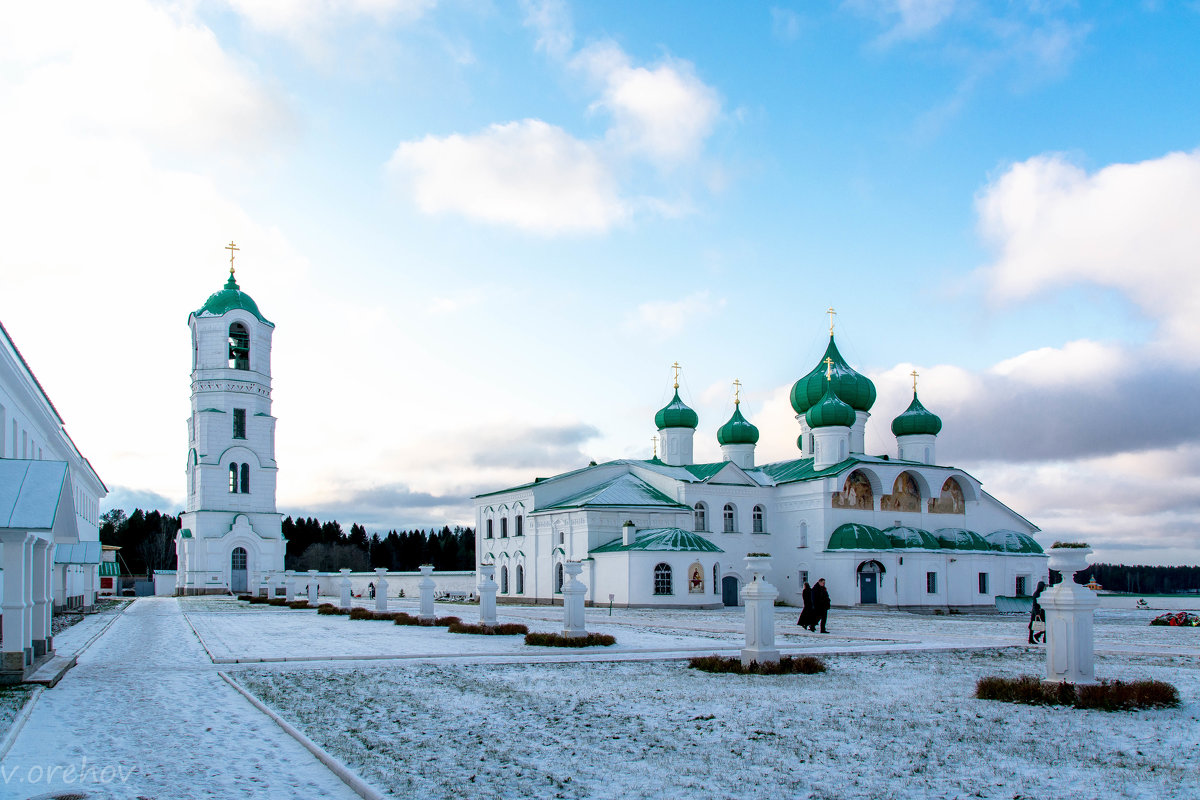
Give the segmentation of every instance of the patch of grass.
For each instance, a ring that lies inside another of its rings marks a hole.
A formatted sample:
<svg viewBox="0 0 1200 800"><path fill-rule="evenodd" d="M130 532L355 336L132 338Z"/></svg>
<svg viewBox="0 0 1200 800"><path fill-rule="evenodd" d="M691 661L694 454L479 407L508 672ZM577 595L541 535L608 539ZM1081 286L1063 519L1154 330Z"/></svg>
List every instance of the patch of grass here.
<svg viewBox="0 0 1200 800"><path fill-rule="evenodd" d="M493 626L488 626L480 624L453 623L448 628L448 632L453 633L487 635L523 635L529 633L526 625L514 623L500 624Z"/></svg>
<svg viewBox="0 0 1200 800"><path fill-rule="evenodd" d="M1009 678L991 676L979 679L974 696L979 699L1038 705L1054 705L1110 711L1176 707L1180 704L1179 691L1172 685L1163 681L1149 680L1127 682L1116 680L1076 686L1068 682L1050 683L1033 676Z"/></svg>
<svg viewBox="0 0 1200 800"><path fill-rule="evenodd" d="M690 658L688 667L712 673L752 674L763 675L798 674L814 674L826 672L827 667L821 659L811 656L782 656L778 662L751 662L748 666L742 664L740 657L711 655Z"/></svg>
<svg viewBox="0 0 1200 800"><path fill-rule="evenodd" d="M536 646L550 646L579 648L594 646L609 646L615 644L615 637L605 634L591 633L578 637L567 637L557 633L534 633L525 633L525 644Z"/></svg>

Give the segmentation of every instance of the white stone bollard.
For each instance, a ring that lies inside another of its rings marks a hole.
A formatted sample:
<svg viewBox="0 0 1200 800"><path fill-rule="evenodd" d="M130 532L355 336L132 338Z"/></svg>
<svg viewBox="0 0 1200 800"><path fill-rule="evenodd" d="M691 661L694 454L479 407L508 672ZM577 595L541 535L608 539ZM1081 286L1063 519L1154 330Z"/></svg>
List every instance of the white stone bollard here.
<svg viewBox="0 0 1200 800"><path fill-rule="evenodd" d="M1043 591L1038 601L1046 612L1046 679L1053 682L1095 683L1095 666L1093 636L1093 614L1100 601L1095 592L1074 582L1073 575L1087 566L1087 557L1092 551L1089 547L1075 548L1054 547L1050 549L1048 566L1062 573L1062 582Z"/></svg>
<svg viewBox="0 0 1200 800"><path fill-rule="evenodd" d="M285 570L285 586L286 598L290 603L294 600L296 593L296 574L294 570Z"/></svg>
<svg viewBox="0 0 1200 800"><path fill-rule="evenodd" d="M582 637L588 635L585 626L585 598L587 587L576 577L582 573L583 563L572 561L565 561L563 565L566 579L562 588L562 592L564 599L564 628L562 633L563 637Z"/></svg>
<svg viewBox="0 0 1200 800"><path fill-rule="evenodd" d="M422 577L419 582L419 608L418 619L431 621L436 618L434 607L434 595L436 584L431 575L434 569L432 565L420 565L419 567Z"/></svg>
<svg viewBox="0 0 1200 800"><path fill-rule="evenodd" d="M386 579L386 568L376 568L375 593L376 611L385 612L388 610L388 598L387 600L388 583Z"/></svg>
<svg viewBox="0 0 1200 800"><path fill-rule="evenodd" d="M309 580L307 593L309 604L315 607L318 603L319 586L318 571L314 569L308 571Z"/></svg>
<svg viewBox="0 0 1200 800"><path fill-rule="evenodd" d="M339 570L342 576L339 582L340 594L340 607L350 609L352 605L351 584L349 575L351 571L350 568L343 568Z"/></svg>
<svg viewBox="0 0 1200 800"><path fill-rule="evenodd" d="M744 666L752 662L771 663L780 661L780 654L775 645L775 634L774 603L779 591L764 578L770 566L770 556L746 556L745 561L747 569L752 575L751 581L744 586L741 593L745 606L745 646L741 651L741 660Z"/></svg>
<svg viewBox="0 0 1200 800"><path fill-rule="evenodd" d="M486 626L493 626L497 625L496 604L498 585L494 580L495 564L481 564L479 568L480 578L477 587L479 595L480 623Z"/></svg>

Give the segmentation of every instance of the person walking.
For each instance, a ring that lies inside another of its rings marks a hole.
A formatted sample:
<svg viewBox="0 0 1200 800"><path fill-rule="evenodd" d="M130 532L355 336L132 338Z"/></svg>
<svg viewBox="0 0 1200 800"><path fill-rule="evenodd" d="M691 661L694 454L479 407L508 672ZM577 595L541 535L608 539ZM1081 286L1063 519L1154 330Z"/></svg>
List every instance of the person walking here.
<svg viewBox="0 0 1200 800"><path fill-rule="evenodd" d="M1029 626L1028 644L1045 643L1045 612L1038 601L1041 595L1047 589L1045 581L1039 581L1033 597Z"/></svg>
<svg viewBox="0 0 1200 800"><path fill-rule="evenodd" d="M804 629L815 630L813 623L812 596L812 588L808 582L804 580L802 591L802 610L797 624Z"/></svg>
<svg viewBox="0 0 1200 800"><path fill-rule="evenodd" d="M825 585L825 578L820 578L812 589L812 603L813 615L810 630L815 630L816 625L819 621L821 633L828 633L826 626L827 613L831 605L829 595Z"/></svg>

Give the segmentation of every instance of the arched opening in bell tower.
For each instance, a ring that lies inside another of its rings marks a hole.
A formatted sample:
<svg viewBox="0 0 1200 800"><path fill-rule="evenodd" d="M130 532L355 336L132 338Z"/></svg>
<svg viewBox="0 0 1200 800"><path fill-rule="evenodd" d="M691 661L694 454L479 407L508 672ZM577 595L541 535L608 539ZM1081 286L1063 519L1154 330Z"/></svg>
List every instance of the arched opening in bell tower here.
<svg viewBox="0 0 1200 800"><path fill-rule="evenodd" d="M229 348L228 365L230 369L249 370L250 347L248 331L242 323L236 322L230 325L228 338Z"/></svg>

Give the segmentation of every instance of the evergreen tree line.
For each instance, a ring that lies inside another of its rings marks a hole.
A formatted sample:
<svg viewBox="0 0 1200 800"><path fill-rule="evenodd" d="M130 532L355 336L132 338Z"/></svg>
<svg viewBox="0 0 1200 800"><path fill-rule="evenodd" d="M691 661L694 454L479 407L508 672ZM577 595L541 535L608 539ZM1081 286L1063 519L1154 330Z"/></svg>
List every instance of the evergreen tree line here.
<svg viewBox="0 0 1200 800"><path fill-rule="evenodd" d="M1087 584L1093 577L1104 591L1140 594L1174 594L1200 591L1200 566L1163 566L1092 564L1087 569L1075 574L1076 583Z"/></svg>
<svg viewBox="0 0 1200 800"><path fill-rule="evenodd" d="M390 531L384 535L367 533L364 527L355 522L347 534L336 520L322 522L314 518L283 519L282 532L287 541L285 569L332 571L344 568L360 571L381 567L394 571L415 571L419 565L429 563L439 570L473 570L475 562L474 530L470 528L444 526L441 530ZM113 509L102 514L99 537L102 544L119 546L118 559L122 574L151 575L154 570L172 570L177 568L175 538L182 525L180 516L136 509L128 516L123 509Z"/></svg>

